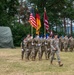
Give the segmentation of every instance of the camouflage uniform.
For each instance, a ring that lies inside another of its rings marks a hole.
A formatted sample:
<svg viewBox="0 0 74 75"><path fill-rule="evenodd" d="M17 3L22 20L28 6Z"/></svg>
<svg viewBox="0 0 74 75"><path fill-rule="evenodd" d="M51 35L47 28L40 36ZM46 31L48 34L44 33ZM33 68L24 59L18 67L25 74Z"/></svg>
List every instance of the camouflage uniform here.
<svg viewBox="0 0 74 75"><path fill-rule="evenodd" d="M21 54L22 57L22 61L23 59L26 48L26 39L24 39L21 43L22 53L21 51L22 56Z"/></svg>
<svg viewBox="0 0 74 75"><path fill-rule="evenodd" d="M68 41L69 41L67 36L65 36L63 40L64 51L67 52L68 50Z"/></svg>
<svg viewBox="0 0 74 75"><path fill-rule="evenodd" d="M32 42L32 47L31 56L32 60L35 60L38 52L39 48L38 44L39 38L34 38Z"/></svg>
<svg viewBox="0 0 74 75"><path fill-rule="evenodd" d="M25 53L25 57L28 61L29 60L32 48L32 43L31 45L32 39L30 37L25 39L27 40L26 46Z"/></svg>
<svg viewBox="0 0 74 75"><path fill-rule="evenodd" d="M45 56L46 60L49 59L51 51L50 43L51 39L52 38L48 38L45 43Z"/></svg>
<svg viewBox="0 0 74 75"><path fill-rule="evenodd" d="M69 49L72 53L74 46L74 41L73 37L70 37L69 40Z"/></svg>
<svg viewBox="0 0 74 75"><path fill-rule="evenodd" d="M38 55L39 60L41 60L42 55L41 46L42 45L41 40L40 38L36 39L37 41L36 48Z"/></svg>
<svg viewBox="0 0 74 75"><path fill-rule="evenodd" d="M45 52L46 49L45 46L46 39L44 38L42 38L41 41L41 49L39 51L39 59L41 60L44 52Z"/></svg>
<svg viewBox="0 0 74 75"><path fill-rule="evenodd" d="M23 59L25 50L24 49L24 42L22 40L21 45L22 50L21 54L23 54L21 56L23 61Z"/></svg>
<svg viewBox="0 0 74 75"><path fill-rule="evenodd" d="M40 40L38 36L36 36L33 40L32 45L32 49L31 56L32 60L35 60L38 52L41 48L40 47Z"/></svg>
<svg viewBox="0 0 74 75"><path fill-rule="evenodd" d="M55 52L58 60L59 66L62 66L64 64L61 64L61 62L59 54L60 50L59 45L59 39L57 38L53 38L55 39L51 40L51 65L52 63L54 58Z"/></svg>
<svg viewBox="0 0 74 75"><path fill-rule="evenodd" d="M61 36L59 39L59 43L60 51L63 51L63 38Z"/></svg>

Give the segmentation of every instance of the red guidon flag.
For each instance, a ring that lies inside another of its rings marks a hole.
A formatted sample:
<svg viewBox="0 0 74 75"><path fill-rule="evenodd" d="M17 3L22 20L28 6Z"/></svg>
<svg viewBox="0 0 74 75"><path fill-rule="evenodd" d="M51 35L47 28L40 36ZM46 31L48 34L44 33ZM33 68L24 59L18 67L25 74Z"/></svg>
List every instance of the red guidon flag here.
<svg viewBox="0 0 74 75"><path fill-rule="evenodd" d="M31 12L29 19L29 22L33 28L34 27L36 30L37 28L37 26L35 18Z"/></svg>
<svg viewBox="0 0 74 75"><path fill-rule="evenodd" d="M49 30L49 26L48 19L46 12L46 9L44 7L44 25L47 31Z"/></svg>

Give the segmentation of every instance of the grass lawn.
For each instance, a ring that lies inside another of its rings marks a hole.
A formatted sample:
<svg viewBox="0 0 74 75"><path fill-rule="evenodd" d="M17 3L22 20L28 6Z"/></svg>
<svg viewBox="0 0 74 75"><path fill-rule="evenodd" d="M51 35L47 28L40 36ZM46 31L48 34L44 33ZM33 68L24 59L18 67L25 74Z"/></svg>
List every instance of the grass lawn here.
<svg viewBox="0 0 74 75"><path fill-rule="evenodd" d="M30 61L25 61L25 57L23 61L21 59L21 49L19 48L15 48L17 49L0 49L0 75L74 75L74 52L61 52L60 54L62 62L64 65L63 67L59 67L57 61L58 60L54 60L54 61L53 65L50 65L50 60L45 60L44 56L43 58L40 62L37 57L36 60L37 61L33 61L29 60Z"/></svg>

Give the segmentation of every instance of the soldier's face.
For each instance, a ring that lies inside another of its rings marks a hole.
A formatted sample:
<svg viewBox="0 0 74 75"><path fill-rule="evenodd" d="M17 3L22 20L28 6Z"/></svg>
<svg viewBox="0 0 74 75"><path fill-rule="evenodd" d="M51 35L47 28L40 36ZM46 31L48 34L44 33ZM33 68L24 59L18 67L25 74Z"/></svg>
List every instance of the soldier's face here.
<svg viewBox="0 0 74 75"><path fill-rule="evenodd" d="M30 35L27 35L27 37L30 37Z"/></svg>
<svg viewBox="0 0 74 75"><path fill-rule="evenodd" d="M37 37L38 38L39 38L38 34Z"/></svg>
<svg viewBox="0 0 74 75"><path fill-rule="evenodd" d="M33 36L31 36L31 39L33 39Z"/></svg>
<svg viewBox="0 0 74 75"><path fill-rule="evenodd" d="M55 35L55 38L58 38L58 35Z"/></svg>
<svg viewBox="0 0 74 75"><path fill-rule="evenodd" d="M66 36L65 36L66 38L68 37Z"/></svg>

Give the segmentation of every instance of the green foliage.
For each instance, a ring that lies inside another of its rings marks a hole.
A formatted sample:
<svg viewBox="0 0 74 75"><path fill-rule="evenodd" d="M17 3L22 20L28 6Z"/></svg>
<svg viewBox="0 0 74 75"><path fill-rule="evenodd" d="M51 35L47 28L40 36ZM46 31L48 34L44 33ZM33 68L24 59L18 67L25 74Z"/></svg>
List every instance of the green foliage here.
<svg viewBox="0 0 74 75"><path fill-rule="evenodd" d="M30 33L30 25L26 26L23 25L18 23L16 23L12 26L11 27L11 28L13 36L14 44L15 46L19 46L23 38L27 36L26 35Z"/></svg>
<svg viewBox="0 0 74 75"><path fill-rule="evenodd" d="M18 0L0 0L0 26L10 26L13 20L14 15L17 13L17 7L19 3L18 4Z"/></svg>
<svg viewBox="0 0 74 75"><path fill-rule="evenodd" d="M28 0L31 2L29 3L34 3L36 7L37 4L38 8L38 9L40 13L41 17L41 21L44 22L42 21L43 19L43 14L44 10L43 12L44 8L45 6L47 10L47 12L48 17L50 28L50 30L54 28L53 27L57 25L58 27L59 25L60 29L63 24L62 20L64 19L62 18L68 18L72 20L74 20L74 7L73 2L74 0ZM42 22L42 24L43 24L43 23Z"/></svg>
<svg viewBox="0 0 74 75"><path fill-rule="evenodd" d="M74 33L72 35L74 38Z"/></svg>
<svg viewBox="0 0 74 75"><path fill-rule="evenodd" d="M40 13L41 23L42 26L40 30L42 35L44 32L44 25L43 21L44 7L46 7L47 13L49 24L50 30L54 30L55 25L56 26L60 28L61 30L61 31L57 33L61 35L64 34L63 29L63 21L62 23L63 18L68 18L73 21L74 21L74 6L73 2L74 0L27 0L31 3L34 3L35 5L34 7L37 5L39 13ZM31 27L28 23L26 25L26 18L29 19L27 18L28 17L24 17L23 21L25 25L23 25L19 23L15 22L15 14L16 14L20 13L17 11L17 9L19 5L19 4L18 0L0 0L0 26L9 26L11 29L13 34L14 44L18 46L19 46L21 41L22 37L26 36L26 35L31 33L30 28L31 30ZM27 10L25 10L24 15L27 15L29 17L29 14L26 13ZM35 28L34 30L34 36L35 34ZM25 5L26 9L27 9L27 8ZM19 11L22 12L22 11L23 10ZM57 30L56 28L56 30L55 33Z"/></svg>

